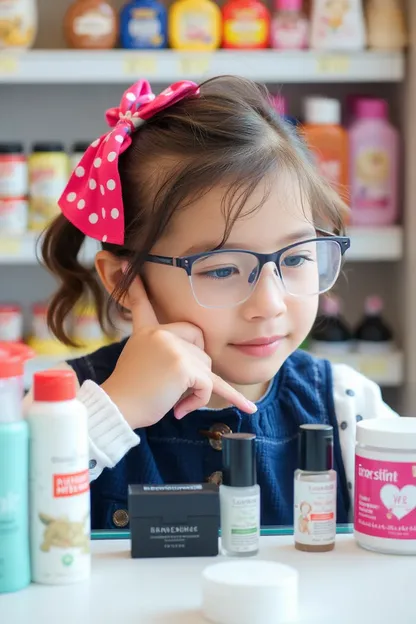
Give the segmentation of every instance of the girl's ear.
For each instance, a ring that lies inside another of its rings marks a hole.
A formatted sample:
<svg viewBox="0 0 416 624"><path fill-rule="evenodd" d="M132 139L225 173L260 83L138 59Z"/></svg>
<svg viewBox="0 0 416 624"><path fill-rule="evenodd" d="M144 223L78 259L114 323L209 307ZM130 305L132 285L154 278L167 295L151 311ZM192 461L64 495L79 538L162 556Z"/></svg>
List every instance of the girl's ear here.
<svg viewBox="0 0 416 624"><path fill-rule="evenodd" d="M125 260L118 258L109 252L107 251L99 251L95 257L95 267L99 277L104 287L110 296L111 296L118 285L122 277L123 263L124 265ZM122 300L120 302L123 306L124 304Z"/></svg>
<svg viewBox="0 0 416 624"><path fill-rule="evenodd" d="M123 273L128 264L125 259L118 258L109 252L107 251L99 251L95 257L95 267L99 277L104 287L111 297L122 279ZM126 292L118 301L121 306L130 311L135 302L131 300L132 298L130 292ZM145 286L142 279L143 286Z"/></svg>

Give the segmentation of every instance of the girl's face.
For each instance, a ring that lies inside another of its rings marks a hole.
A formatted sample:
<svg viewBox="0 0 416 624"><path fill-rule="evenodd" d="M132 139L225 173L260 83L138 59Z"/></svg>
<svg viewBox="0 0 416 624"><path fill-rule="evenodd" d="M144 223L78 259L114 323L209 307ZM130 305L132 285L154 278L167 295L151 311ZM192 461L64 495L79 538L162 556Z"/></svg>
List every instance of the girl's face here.
<svg viewBox="0 0 416 624"><path fill-rule="evenodd" d="M238 306L226 308L205 308L198 304L193 295L188 275L183 269L146 262L143 275L148 294L159 320L162 324L184 321L194 324L202 330L205 341L205 350L211 358L214 372L236 387L242 389L247 398L258 400L271 380L289 355L297 349L307 336L315 320L319 296L295 297L286 293L271 264L265 265L254 290L248 299ZM226 247L265 253L274 252L290 244L316 236L308 206L302 200L298 183L282 173L273 185L266 201L260 209L255 208L263 198L266 186L261 185L247 202L244 213L249 215L237 220L226 243ZM184 256L211 250L223 239L225 221L222 211L222 202L226 189L216 187L188 208L178 213L172 221L168 231L153 248L152 254L171 256ZM264 342L271 338L276 338L272 346L264 349L245 348L240 344L260 340ZM214 401L211 406L222 406Z"/></svg>

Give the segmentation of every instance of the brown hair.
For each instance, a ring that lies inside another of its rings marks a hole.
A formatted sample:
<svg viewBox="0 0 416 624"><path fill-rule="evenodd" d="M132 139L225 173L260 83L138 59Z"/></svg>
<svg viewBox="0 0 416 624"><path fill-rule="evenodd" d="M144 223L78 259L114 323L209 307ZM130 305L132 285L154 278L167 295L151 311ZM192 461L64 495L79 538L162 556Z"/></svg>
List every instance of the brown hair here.
<svg viewBox="0 0 416 624"><path fill-rule="evenodd" d="M119 170L122 188L125 222L125 244L121 246L103 243L102 248L129 260L129 268L113 296L116 301L125 293L134 277L140 272L147 255L166 229L176 211L190 206L195 198L220 183L227 183L228 189L224 202L225 229L222 244L226 240L235 221L242 214L247 200L260 182L281 167L291 170L298 178L303 197L310 203L315 224L336 233L342 232L345 206L339 196L316 172L304 143L296 131L273 110L266 88L242 78L223 76L202 83L200 97L183 100L155 115L133 137L132 144L119 159ZM48 322L53 333L65 344L74 345L65 328L65 319L79 300L86 296L93 297L101 327L105 328L109 312L105 295L94 270L81 264L78 257L85 236L61 214L47 230L42 248L43 260L49 270L62 282L49 307Z"/></svg>

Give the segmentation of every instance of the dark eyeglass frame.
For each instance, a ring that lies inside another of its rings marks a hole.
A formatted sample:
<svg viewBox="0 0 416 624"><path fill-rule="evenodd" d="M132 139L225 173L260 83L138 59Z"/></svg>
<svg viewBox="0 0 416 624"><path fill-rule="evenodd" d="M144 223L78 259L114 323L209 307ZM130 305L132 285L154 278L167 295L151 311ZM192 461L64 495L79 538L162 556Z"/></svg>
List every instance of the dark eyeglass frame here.
<svg viewBox="0 0 416 624"><path fill-rule="evenodd" d="M164 256L151 254L147 254L146 261L158 264L173 266L178 267L185 270L190 279L192 276L192 267L195 262L209 255L215 255L223 253L234 253L236 252L249 254L256 257L259 263L258 276L260 276L263 268L267 263L274 262L279 272L279 275L282 280L280 269L280 259L286 252L300 245L317 242L324 240L335 242L340 246L341 259L352 244L349 237L345 236L335 236L324 230L316 229L324 236L304 240L293 243L275 252L267 254L241 249L216 249L209 251L187 256L177 257Z"/></svg>

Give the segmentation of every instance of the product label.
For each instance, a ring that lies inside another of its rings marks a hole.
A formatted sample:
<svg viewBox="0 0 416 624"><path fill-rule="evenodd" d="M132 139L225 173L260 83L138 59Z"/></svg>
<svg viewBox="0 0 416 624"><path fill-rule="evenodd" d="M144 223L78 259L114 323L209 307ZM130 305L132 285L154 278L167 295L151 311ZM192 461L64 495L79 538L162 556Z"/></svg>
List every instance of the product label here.
<svg viewBox="0 0 416 624"><path fill-rule="evenodd" d="M88 438L88 424L79 414L74 413L73 418L70 413L63 417L44 415L29 416L32 439L30 477L31 507L30 511L31 553L34 580L40 582L62 582L87 578L89 574L90 564L90 510Z"/></svg>
<svg viewBox="0 0 416 624"><path fill-rule="evenodd" d="M267 40L267 32L268 28L267 24L264 20L257 18L255 12L246 11L244 12L239 12L234 19L226 20L224 24L224 39L230 44L235 46L254 45L260 45Z"/></svg>
<svg viewBox="0 0 416 624"><path fill-rule="evenodd" d="M13 234L22 234L26 232L28 219L28 202L26 198L14 198L8 199L9 198L0 199L0 231L2 235Z"/></svg>
<svg viewBox="0 0 416 624"><path fill-rule="evenodd" d="M392 462L364 458L357 455L355 466L355 493L354 526L357 531L370 536L394 539L416 539L416 463Z"/></svg>
<svg viewBox="0 0 416 624"><path fill-rule="evenodd" d="M9 311L0 309L0 341L18 341L22 340L23 334L23 320L21 310L11 310ZM0 502L0 510L1 508L1 500Z"/></svg>
<svg viewBox="0 0 416 624"><path fill-rule="evenodd" d="M31 45L35 36L35 14L34 16L35 5L33 1L23 0L0 0L0 48L25 48Z"/></svg>
<svg viewBox="0 0 416 624"><path fill-rule="evenodd" d="M163 44L164 38L162 32L162 25L155 11L151 10L143 10L143 14L136 10L135 19L130 20L128 24L128 31L129 35L137 44L142 45L146 43L155 47Z"/></svg>
<svg viewBox="0 0 416 624"><path fill-rule="evenodd" d="M214 38L215 27L210 16L203 13L193 12L186 12L181 16L180 27L180 38L183 43L200 43L208 46L213 42Z"/></svg>
<svg viewBox="0 0 416 624"><path fill-rule="evenodd" d="M353 47L360 39L363 35L359 11L355 4L341 0L333 0L329 2L325 0L321 0L318 15L313 25L313 38L317 41L325 42L320 47L338 49L343 46L349 46Z"/></svg>
<svg viewBox="0 0 416 624"><path fill-rule="evenodd" d="M28 181L27 164L24 157L11 157L0 156L0 197L22 197L28 194Z"/></svg>
<svg viewBox="0 0 416 624"><path fill-rule="evenodd" d="M112 34L113 26L113 21L111 17L105 16L98 12L91 11L74 19L73 29L76 36L83 37L93 37L91 38L105 37Z"/></svg>
<svg viewBox="0 0 416 624"><path fill-rule="evenodd" d="M88 469L80 472L71 474L53 474L53 492L55 497L62 497L75 496L83 493L89 491L89 474Z"/></svg>
<svg viewBox="0 0 416 624"><path fill-rule="evenodd" d="M260 534L260 501L258 496L244 497L233 496L231 501L229 539L230 550L234 552L248 552L257 551Z"/></svg>
<svg viewBox="0 0 416 624"><path fill-rule="evenodd" d="M355 162L355 182L353 186L353 194L354 206L359 210L367 210L372 209L379 210L383 210L390 207L391 203L391 192L390 188L391 170L391 166L389 154L382 146L374 146L361 149L358 153Z"/></svg>
<svg viewBox="0 0 416 624"><path fill-rule="evenodd" d="M331 543L335 540L336 528L336 481L326 482L295 481L295 488L294 515L294 529L295 541L302 544L314 546Z"/></svg>
<svg viewBox="0 0 416 624"><path fill-rule="evenodd" d="M277 18L272 24L272 31L273 47L277 49L301 49L306 47L308 42L307 36L308 34L308 25L307 21L303 19L291 20L286 20Z"/></svg>

